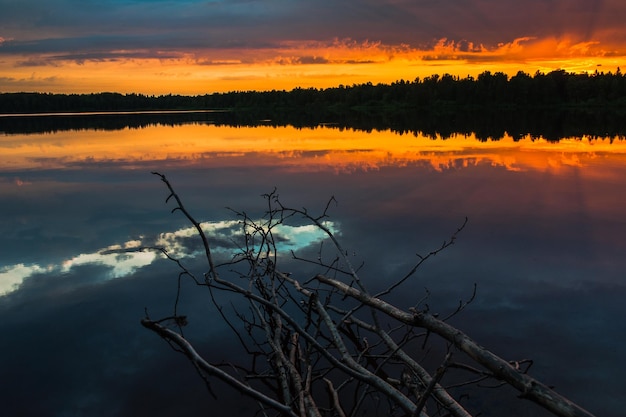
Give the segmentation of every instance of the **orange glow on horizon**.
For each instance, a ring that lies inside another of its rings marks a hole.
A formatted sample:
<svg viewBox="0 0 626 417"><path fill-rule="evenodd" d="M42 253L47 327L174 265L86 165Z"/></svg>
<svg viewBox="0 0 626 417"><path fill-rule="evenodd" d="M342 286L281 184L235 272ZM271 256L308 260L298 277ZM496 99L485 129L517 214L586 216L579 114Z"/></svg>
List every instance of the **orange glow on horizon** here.
<svg viewBox="0 0 626 417"><path fill-rule="evenodd" d="M264 126L248 128L195 124L176 126L154 126L141 129L126 129L119 131L88 131L30 135L11 135L0 138L0 171L83 168L100 164L111 164L128 169L146 169L173 166L203 166L224 167L269 166L292 172L327 171L348 172L418 165L437 171L455 170L484 165L515 171L549 171L556 174L573 167L587 170L590 175L608 175L613 164L626 165L626 141L606 139L566 139L556 143L527 138L516 141L509 136L496 141L480 142L473 136L455 135L446 139L434 139L420 135L401 135L388 131L374 131L370 133L326 127L303 129Z"/></svg>
<svg viewBox="0 0 626 417"><path fill-rule="evenodd" d="M521 70L532 75L537 71L546 72L561 69L571 72L616 71L617 67L626 65L626 47L611 45L597 41L578 42L569 37L540 39L524 37L492 47L442 39L430 48L417 48L406 45L385 45L379 42L357 42L350 40L335 40L329 43L315 41L303 42L283 42L280 48L260 50L220 50L190 53L178 53L176 57L160 58L157 53L153 58L124 58L72 61L57 61L51 56L25 57L15 56L3 58L3 92L30 91L65 93L82 93L112 91L124 93L163 94L203 94L215 92L304 88L312 87L321 88L370 82L377 83L388 83L403 79L407 80L445 73L461 77L476 76L484 71L503 72L511 76ZM116 51L131 54L145 51Z"/></svg>

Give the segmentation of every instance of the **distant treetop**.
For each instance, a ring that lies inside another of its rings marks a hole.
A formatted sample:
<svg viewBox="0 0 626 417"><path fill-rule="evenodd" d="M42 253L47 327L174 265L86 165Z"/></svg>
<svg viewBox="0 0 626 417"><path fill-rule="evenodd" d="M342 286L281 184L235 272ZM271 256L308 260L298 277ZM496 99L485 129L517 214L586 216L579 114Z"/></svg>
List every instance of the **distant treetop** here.
<svg viewBox="0 0 626 417"><path fill-rule="evenodd" d="M313 88L296 88L290 91L281 90L263 91L238 91L192 96L173 95L151 96L139 94L124 94L108 92L87 94L15 93L0 93L0 113L37 113L60 112L173 110L228 109L253 109L257 108L274 109L283 111L293 109L313 111L330 108L348 110L377 107L420 108L431 108L456 106L476 108L558 106L626 106L626 78L618 67L615 73L596 72L592 74L578 74L557 70L547 73L538 72L532 75L520 71L511 78L502 72L485 71L476 77L469 76L462 78L448 74L436 75L410 81L400 80L390 84L377 84L367 83L321 89Z"/></svg>

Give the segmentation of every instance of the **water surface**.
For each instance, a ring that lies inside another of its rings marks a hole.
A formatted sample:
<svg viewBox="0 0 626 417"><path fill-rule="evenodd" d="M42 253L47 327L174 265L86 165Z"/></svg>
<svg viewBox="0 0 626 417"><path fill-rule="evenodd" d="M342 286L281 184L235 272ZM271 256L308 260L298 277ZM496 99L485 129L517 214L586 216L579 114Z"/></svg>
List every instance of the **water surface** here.
<svg viewBox="0 0 626 417"><path fill-rule="evenodd" d="M228 251L227 238L237 229L236 218L226 207L261 214L265 204L260 195L276 189L286 204L322 211L331 195L339 202L329 208L335 230L357 262L366 261L362 274L373 290L385 288L393 277L403 276L417 260L416 253L424 254L438 247L468 217L470 221L455 245L426 264L393 300L406 309L430 291L430 309L448 313L478 285L476 300L453 321L482 344L507 359L533 358L532 374L598 415L619 416L624 404L620 380L626 340L625 308L626 232L626 143L618 137L563 137L557 142L535 137L501 137L486 141L469 134L451 134L443 138L420 134L399 134L388 130L367 132L329 126L306 128L268 126L238 127L212 123L209 115L199 121L180 123L154 123L110 129L62 129L0 135L0 308L2 315L0 360L4 383L0 398L7 415L170 415L215 412L229 400L229 390L218 387L223 399L217 403L210 399L192 368L161 341L138 324L146 307L155 316L171 312L178 270L150 251L118 256L109 250L159 243L191 262L190 226L163 203L168 192L151 171L166 173L192 212L210 228L217 251ZM231 348L224 325L206 308L204 295L190 286L185 303L189 313L203 314L197 333L205 335L212 359L219 361ZM307 252L316 248L320 237L310 230L287 230L289 249ZM543 415L534 405L512 399L520 415ZM243 406L239 413L250 415L252 410Z"/></svg>

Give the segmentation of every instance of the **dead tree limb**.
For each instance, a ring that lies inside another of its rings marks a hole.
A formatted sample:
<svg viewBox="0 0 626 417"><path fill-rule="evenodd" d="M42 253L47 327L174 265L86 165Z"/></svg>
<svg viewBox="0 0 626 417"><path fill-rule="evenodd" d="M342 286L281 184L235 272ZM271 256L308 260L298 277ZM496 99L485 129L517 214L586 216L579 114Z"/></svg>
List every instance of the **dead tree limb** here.
<svg viewBox="0 0 626 417"><path fill-rule="evenodd" d="M210 375L218 378L237 390L243 394L247 395L254 399L291 417L298 417L291 409L290 407L275 400L250 387L219 368L205 361L203 357L199 355L190 343L179 334L153 321L144 318L141 322L143 326L153 331L169 342L173 342L198 368Z"/></svg>
<svg viewBox="0 0 626 417"><path fill-rule="evenodd" d="M406 311L382 299L411 277L423 262L452 245L468 220L441 246L420 259L409 272L398 280L391 279L387 289L373 296L368 292L360 268L354 268L347 252L327 222L331 198L320 216L312 215L308 210L289 208L281 203L275 191L264 195L268 206L261 219L253 219L243 212L234 212L241 220L242 238L234 244L239 249L230 259L219 264L214 261L209 241L200 222L191 215L167 178L159 173L154 173L166 184L169 194L166 201L175 200L174 212L180 211L195 228L200 238L208 266L203 281L180 261L172 257L165 248L146 247L132 250L158 250L179 268L178 285L173 314L161 320L143 319L142 325L156 333L188 358L204 378L217 378L258 402L261 407L275 409L281 416L298 417L352 416L367 413L389 416L433 416L472 417L469 410L443 386L448 370L453 368L471 375L462 386L475 382L478 371L481 380L490 379L513 386L521 395L561 417L593 417L591 414L528 375L526 369L521 369L479 345L463 332L439 318L419 308L420 303ZM212 304L249 355L250 366L240 364L226 368L211 363L199 354L183 335L180 320L180 280L189 276L196 285L208 288L207 302ZM309 223L321 232L335 249L329 259L323 259L321 245L317 261L303 258L291 253L283 254L279 252L280 230L289 221ZM418 360L416 351L424 351L437 337L446 343L448 350L436 370L430 372ZM308 279L296 274L285 273L281 267L286 259L318 266L324 271ZM462 352L487 371L471 366L464 367L450 362L451 349ZM225 306L221 304L220 293L240 296L240 302ZM461 303L451 315L458 314L475 296L475 291L469 301ZM166 327L173 319L179 331Z"/></svg>
<svg viewBox="0 0 626 417"><path fill-rule="evenodd" d="M406 312L378 298L372 297L356 289L334 279L318 274L315 279L337 289L344 294L360 301L404 323L424 328L443 337L493 373L496 377L501 379L520 391L522 398L526 398L539 404L559 416L568 417L592 417L593 415L555 392L545 385L515 368L508 362L481 346L460 330L426 312Z"/></svg>

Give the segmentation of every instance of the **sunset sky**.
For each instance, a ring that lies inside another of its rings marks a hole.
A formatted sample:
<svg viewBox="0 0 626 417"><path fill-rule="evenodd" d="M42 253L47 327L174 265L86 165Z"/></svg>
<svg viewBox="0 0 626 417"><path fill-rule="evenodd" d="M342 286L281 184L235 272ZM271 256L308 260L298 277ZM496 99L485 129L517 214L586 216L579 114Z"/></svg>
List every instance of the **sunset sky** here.
<svg viewBox="0 0 626 417"><path fill-rule="evenodd" d="M74 93L109 91L150 94L202 94L223 91L290 89L297 87L326 87L368 82L379 83L446 73L463 77L489 70L514 74L520 70L530 73L560 69L574 72L593 71L616 71L618 66L626 66L626 1L615 0L257 0L0 0L0 92L32 91Z"/></svg>

